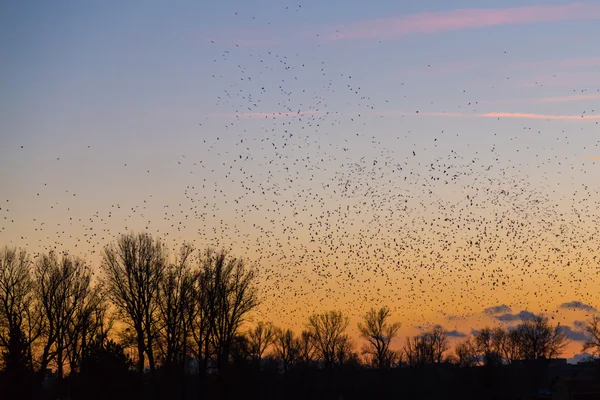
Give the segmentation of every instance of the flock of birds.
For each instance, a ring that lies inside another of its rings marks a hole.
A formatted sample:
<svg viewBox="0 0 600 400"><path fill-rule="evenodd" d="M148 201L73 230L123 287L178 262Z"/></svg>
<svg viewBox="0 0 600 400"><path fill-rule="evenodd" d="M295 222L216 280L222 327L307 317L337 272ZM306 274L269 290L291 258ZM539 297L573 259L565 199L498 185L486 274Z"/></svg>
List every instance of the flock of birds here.
<svg viewBox="0 0 600 400"><path fill-rule="evenodd" d="M15 221L8 198L0 205L0 242L34 250L69 249L97 264L101 248L121 232L146 230L166 241L173 250L184 241L192 241L199 249L208 245L229 248L234 255L246 257L259 271L262 304L258 316L299 329L313 311L336 308L355 318L372 306L388 305L405 326L434 320L452 324L468 316L490 317L481 310L497 304L509 303L514 311L529 308L552 314L558 312L557 299L575 299L600 306L599 212L600 206L597 165L570 156L582 149L569 147L569 129L580 129L579 125L561 125L559 135L552 122L541 121L522 128L538 146L529 150L521 132L503 131L502 121L488 120L490 129L503 134L485 133L485 144L474 145L454 126L435 133L419 131L413 120L427 118L425 110L415 110L409 115L389 115L393 99L377 99L364 83L366 77L330 68L328 61L294 51L224 45L212 40L213 73L204 78L222 91L213 104L217 112L198 121L199 148L171 161L181 172L179 192L169 192L168 203L134 193L87 216L64 208L60 200L49 203L69 219ZM137 174L153 174L157 168L124 163L122 169L138 168ZM476 110L483 102L468 98L456 108ZM31 235L16 237L17 226L32 226ZM589 147L600 152L600 141L590 133ZM63 195L77 201L76 188L68 188ZM397 94L407 105L412 100L403 93Z"/></svg>

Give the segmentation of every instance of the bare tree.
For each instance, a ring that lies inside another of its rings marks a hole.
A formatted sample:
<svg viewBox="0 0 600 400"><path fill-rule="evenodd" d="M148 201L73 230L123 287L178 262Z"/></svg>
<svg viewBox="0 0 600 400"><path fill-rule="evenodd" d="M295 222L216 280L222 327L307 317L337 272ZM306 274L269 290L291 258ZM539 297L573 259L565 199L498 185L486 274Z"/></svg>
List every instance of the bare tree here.
<svg viewBox="0 0 600 400"><path fill-rule="evenodd" d="M34 283L31 277L31 262L25 250L19 251L5 247L0 253L0 346L3 350L2 354L7 370L20 370L25 369L33 370L32 345L41 334L42 320L40 310L35 303Z"/></svg>
<svg viewBox="0 0 600 400"><path fill-rule="evenodd" d="M520 351L524 359L528 360L547 359L554 358L560 355L568 343L566 336L566 332L561 328L560 324L553 326L550 324L548 318L540 314L530 319L523 320L515 329L518 334L520 346Z"/></svg>
<svg viewBox="0 0 600 400"><path fill-rule="evenodd" d="M298 349L299 351L298 360L304 364L308 364L314 360L315 346L315 342L313 338L310 330L303 330L298 340Z"/></svg>
<svg viewBox="0 0 600 400"><path fill-rule="evenodd" d="M249 330L247 335L249 342L252 357L260 362L264 353L267 349L276 339L277 329L272 323L260 321L254 328Z"/></svg>
<svg viewBox="0 0 600 400"><path fill-rule="evenodd" d="M159 287L166 265L166 257L162 243L158 240L154 241L149 233L136 234L131 233L121 235L117 238L116 243L106 246L103 253L102 267L105 275L105 281L110 298L120 313L121 319L132 327L135 332L137 345L137 369L142 375L145 365L145 355L147 355L151 372L155 370L154 348L155 344L157 311L158 307L157 295Z"/></svg>
<svg viewBox="0 0 600 400"><path fill-rule="evenodd" d="M346 343L345 331L349 323L349 319L343 315L341 311L331 311L320 314L315 314L309 317L307 328L314 342L317 351L327 367L332 367L336 361L337 357L337 353L341 346Z"/></svg>
<svg viewBox="0 0 600 400"><path fill-rule="evenodd" d="M518 330L514 328L511 328L507 330L502 347L502 351L503 357L506 363L509 364L522 359L522 352L520 342L520 335Z"/></svg>
<svg viewBox="0 0 600 400"><path fill-rule="evenodd" d="M289 329L284 330L279 328L275 332L274 349L274 356L281 361L285 372L296 362L300 356L302 341L294 336L294 332Z"/></svg>
<svg viewBox="0 0 600 400"><path fill-rule="evenodd" d="M584 332L589 335L589 339L584 343L582 352L583 351L591 350L593 355L600 356L600 315L594 315L591 320L587 322L584 328Z"/></svg>
<svg viewBox="0 0 600 400"><path fill-rule="evenodd" d="M158 317L159 347L164 368L171 374L176 367L182 375L189 348L193 321L197 306L195 292L195 277L189 264L193 249L190 245L184 244L181 248L179 254L174 263L169 264L162 277L159 284L158 307Z"/></svg>
<svg viewBox="0 0 600 400"><path fill-rule="evenodd" d="M209 300L209 290L213 281L213 269L203 266L195 275L195 283L193 293L195 301L195 306L192 310L191 319L191 332L193 339L193 343L192 350L198 363L198 373L202 377L206 372L210 358L212 354L210 336L212 332L212 325L214 321L214 317L212 314L216 309Z"/></svg>
<svg viewBox="0 0 600 400"><path fill-rule="evenodd" d="M378 310L371 308L363 317L364 323L359 322L358 327L361 337L367 341L367 345L363 347L363 354L367 356L372 365L379 369L389 368L393 364L395 356L395 352L390 349L390 344L392 340L397 334L400 327L400 323L389 323L390 311L388 307L383 307Z"/></svg>
<svg viewBox="0 0 600 400"><path fill-rule="evenodd" d="M470 337L456 343L454 351L456 358L457 363L462 367L470 367L475 366L479 364L478 359L478 353L473 342Z"/></svg>
<svg viewBox="0 0 600 400"><path fill-rule="evenodd" d="M44 254L35 264L35 277L37 294L46 323L42 333L43 343L43 350L40 365L42 372L46 369L50 362L54 362L57 368L57 377L62 378L65 364L71 345L73 322L76 318L78 312L86 301L90 290L91 282L91 273L81 259L71 257L65 254L59 259L54 252Z"/></svg>
<svg viewBox="0 0 600 400"><path fill-rule="evenodd" d="M413 337L407 337L406 343L404 347L404 351L407 361L410 366L421 367L428 364L441 363L444 359L444 354L448 348L448 336L446 331L441 326L437 325L429 330Z"/></svg>
<svg viewBox="0 0 600 400"><path fill-rule="evenodd" d="M220 371L225 371L227 367L232 343L241 325L244 321L248 313L258 305L258 300L256 286L257 275L255 270L247 267L244 260L229 256L225 250L217 253L210 249L206 251L201 271L204 275L209 326L209 335L217 360L217 364Z"/></svg>
<svg viewBox="0 0 600 400"><path fill-rule="evenodd" d="M82 300L78 303L68 328L69 345L68 354L70 370L75 371L79 369L81 362L88 356L90 351L98 346L103 346L107 341L109 332L112 327L112 319L108 311L109 305L104 296L99 286L94 286L88 285L82 289Z"/></svg>
<svg viewBox="0 0 600 400"><path fill-rule="evenodd" d="M346 334L340 335L340 337L335 347L335 358L334 362L339 365L343 365L348 363L355 360L358 364L358 355L353 349L353 344L351 338Z"/></svg>
<svg viewBox="0 0 600 400"><path fill-rule="evenodd" d="M501 365L503 362L503 348L506 338L506 331L501 327L491 328L486 326L477 332L474 337L474 345L477 352L482 358L485 365Z"/></svg>

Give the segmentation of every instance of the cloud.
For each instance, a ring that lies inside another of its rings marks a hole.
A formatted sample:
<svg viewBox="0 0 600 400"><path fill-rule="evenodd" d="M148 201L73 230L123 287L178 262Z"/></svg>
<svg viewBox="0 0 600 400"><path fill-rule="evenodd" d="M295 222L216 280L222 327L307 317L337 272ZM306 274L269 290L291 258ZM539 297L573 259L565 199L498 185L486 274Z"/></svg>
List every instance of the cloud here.
<svg viewBox="0 0 600 400"><path fill-rule="evenodd" d="M451 330L453 331L448 331L448 336L451 337L462 338L467 336L468 335L464 333L457 330Z"/></svg>
<svg viewBox="0 0 600 400"><path fill-rule="evenodd" d="M576 320L573 323L574 327L579 330L582 330L588 324L584 321Z"/></svg>
<svg viewBox="0 0 600 400"><path fill-rule="evenodd" d="M524 113L493 112L482 114L477 115L482 117L509 118L532 119L559 120L573 120L596 119L600 119L600 115L550 115L546 114Z"/></svg>
<svg viewBox="0 0 600 400"><path fill-rule="evenodd" d="M508 306L504 304L500 305L494 306L484 309L484 313L489 314L512 313L512 309Z"/></svg>
<svg viewBox="0 0 600 400"><path fill-rule="evenodd" d="M597 310L596 308L590 305L584 303L580 301L569 301L571 302L561 303L560 308L574 309L578 309L586 311L596 312Z"/></svg>
<svg viewBox="0 0 600 400"><path fill-rule="evenodd" d="M583 160L590 161L600 161L600 157L595 157L597 158L591 157L587 157L589 158L583 158Z"/></svg>
<svg viewBox="0 0 600 400"><path fill-rule="evenodd" d="M585 341L589 339L589 335L581 331L572 329L571 327L567 326L561 326L561 328L565 333L567 338L571 340L578 341Z"/></svg>
<svg viewBox="0 0 600 400"><path fill-rule="evenodd" d="M518 314L512 314L508 313L496 316L495 317L497 320L505 322L519 321L523 320L532 319L535 317L535 314L525 310L521 310Z"/></svg>
<svg viewBox="0 0 600 400"><path fill-rule="evenodd" d="M369 111L364 112L356 111L364 116L369 115L383 117L383 116L420 117L426 116L435 117L468 118L507 118L524 119L547 120L563 120L570 121L593 120L600 120L600 115L560 115L525 113L493 112L483 113L468 113L436 111L417 111L395 110ZM303 116L332 114L339 115L349 115L355 112L338 112L314 110L296 111L258 112L219 113L208 114L207 117L214 118L263 119L288 118ZM588 158L585 160L598 160L594 158Z"/></svg>
<svg viewBox="0 0 600 400"><path fill-rule="evenodd" d="M578 101L600 99L600 93L593 93L589 94L585 94L565 96L560 96L540 98L536 99L536 102L543 103L567 102Z"/></svg>
<svg viewBox="0 0 600 400"><path fill-rule="evenodd" d="M576 364L582 361L586 361L595 358L592 354L585 352L577 354L576 354L572 357L568 359L567 360L568 363L572 364Z"/></svg>
<svg viewBox="0 0 600 400"><path fill-rule="evenodd" d="M495 26L544 22L600 19L600 5L592 3L577 2L563 5L542 5L505 8L479 8L417 13L405 16L365 20L331 27L330 33L324 36L329 40L338 40L362 38L396 38L418 33L434 33Z"/></svg>

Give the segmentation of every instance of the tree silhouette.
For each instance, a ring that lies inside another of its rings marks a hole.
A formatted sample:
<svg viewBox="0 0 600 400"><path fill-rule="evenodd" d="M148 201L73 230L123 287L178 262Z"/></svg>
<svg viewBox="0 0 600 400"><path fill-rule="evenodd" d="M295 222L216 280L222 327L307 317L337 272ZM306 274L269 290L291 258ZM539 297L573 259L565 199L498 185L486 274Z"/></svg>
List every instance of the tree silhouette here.
<svg viewBox="0 0 600 400"><path fill-rule="evenodd" d="M561 354L568 342L566 336L566 332L561 328L560 324L553 326L550 324L548 318L540 314L530 319L523 320L516 328L519 340L520 352L524 360L533 360L554 358Z"/></svg>
<svg viewBox="0 0 600 400"><path fill-rule="evenodd" d="M100 343L104 343L108 338L113 322L108 310L109 304L105 299L104 295L99 286L92 286L89 284L84 288L83 299L77 305L68 330L69 341L70 345L68 349L69 366L71 371L76 371L79 367L82 359L86 357L90 349L91 344L95 342Z"/></svg>
<svg viewBox="0 0 600 400"><path fill-rule="evenodd" d="M471 367L475 366L479 364L479 360L478 353L472 339L469 337L458 342L455 346L454 351L457 362L459 366L464 367Z"/></svg>
<svg viewBox="0 0 600 400"><path fill-rule="evenodd" d="M309 317L307 328L314 343L316 350L324 362L326 367L332 367L338 359L340 354L345 354L348 346L348 340L345 331L349 323L348 317L344 316L341 311L330 311L319 314L314 314Z"/></svg>
<svg viewBox="0 0 600 400"><path fill-rule="evenodd" d="M361 337L368 342L363 348L363 354L368 357L372 365L379 369L389 368L394 362L396 356L395 352L390 349L390 344L392 340L397 334L400 327L400 323L389 323L390 311L388 307L383 307L378 310L372 308L363 316L363 322L359 322L358 327Z"/></svg>
<svg viewBox="0 0 600 400"><path fill-rule="evenodd" d="M282 362L284 371L286 371L299 359L303 342L300 338L296 338L292 330L288 329L284 330L280 328L277 328L275 334L274 343L274 354L276 358Z"/></svg>
<svg viewBox="0 0 600 400"><path fill-rule="evenodd" d="M499 365L503 363L503 356L507 333L502 327L490 328L491 327L486 327L476 332L474 339L474 344L477 354L482 358L485 365Z"/></svg>
<svg viewBox="0 0 600 400"><path fill-rule="evenodd" d="M12 374L13 370L17 375L26 371L32 371L34 367L31 348L35 340L41 335L42 321L41 309L36 306L34 287L34 282L31 276L31 262L25 250L19 251L5 247L0 253L0 347L6 370Z"/></svg>
<svg viewBox="0 0 600 400"><path fill-rule="evenodd" d="M312 334L310 330L307 329L302 331L300 336L298 339L298 360L305 365L307 365L314 360L315 352L315 341Z"/></svg>
<svg viewBox="0 0 600 400"><path fill-rule="evenodd" d="M79 335L83 326L77 319L79 312L86 307L86 303L90 302L92 290L91 285L91 273L82 260L63 254L60 260L54 252L43 254L36 262L34 271L36 286L36 294L39 300L45 321L41 336L43 340L43 351L40 364L41 371L45 371L51 361L57 366L57 375L59 379L63 377L64 368L69 352L77 345L74 341Z"/></svg>
<svg viewBox="0 0 600 400"><path fill-rule="evenodd" d="M589 335L589 339L586 340L583 346L583 351L590 350L595 356L600 356L600 316L594 315L591 320L587 322L584 328L584 332L585 332Z"/></svg>
<svg viewBox="0 0 600 400"><path fill-rule="evenodd" d="M145 355L147 355L151 372L155 371L154 348L154 340L157 334L155 323L158 306L157 295L166 265L166 259L162 243L158 240L154 241L150 234L144 233L137 234L131 233L121 235L117 238L116 243L106 246L103 253L102 267L105 275L105 281L110 298L119 311L122 321L130 325L136 334L136 342L138 355L137 366L139 373L143 374L145 363Z"/></svg>
<svg viewBox="0 0 600 400"><path fill-rule="evenodd" d="M404 351L408 365L415 367L421 367L428 364L441 363L444 359L444 354L448 348L448 336L446 331L441 326L437 325L427 331L412 337L407 337Z"/></svg>
<svg viewBox="0 0 600 400"><path fill-rule="evenodd" d="M192 324L196 306L195 285L195 277L189 264L193 249L190 245L183 245L176 260L166 268L159 283L158 300L158 321L157 331L159 332L158 341L163 368L170 374L176 370L183 375L186 358L189 350L189 343L191 338Z"/></svg>
<svg viewBox="0 0 600 400"><path fill-rule="evenodd" d="M268 322L259 321L256 326L248 331L247 335L249 342L250 349L252 357L260 362L264 353L270 345L272 345L276 338L277 328L272 323Z"/></svg>
<svg viewBox="0 0 600 400"><path fill-rule="evenodd" d="M216 252L209 249L205 254L202 269L205 281L209 334L210 340L217 358L217 364L220 371L225 371L227 367L232 343L248 313L258 305L257 291L255 285L257 277L255 270L247 267L244 260L229 256L226 251Z"/></svg>

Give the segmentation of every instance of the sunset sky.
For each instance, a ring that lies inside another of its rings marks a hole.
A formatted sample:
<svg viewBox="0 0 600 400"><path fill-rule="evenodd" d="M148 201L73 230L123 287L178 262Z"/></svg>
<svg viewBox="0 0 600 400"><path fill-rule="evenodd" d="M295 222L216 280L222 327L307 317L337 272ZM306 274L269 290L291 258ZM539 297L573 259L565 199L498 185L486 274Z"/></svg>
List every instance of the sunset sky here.
<svg viewBox="0 0 600 400"><path fill-rule="evenodd" d="M3 1L0 10L0 245L23 246L33 253L54 248L81 256L98 268L101 248L122 232L147 230L174 249L184 241L227 248L258 266L263 302L255 319L266 319L299 330L314 311L338 308L352 317L353 324L371 306L389 305L402 325L402 338L429 324L442 324L457 338L487 324L515 324L520 312L542 312L572 329L568 357L581 351L579 326L600 308L600 46L600 2L536 1L259 1L177 2Z"/></svg>

